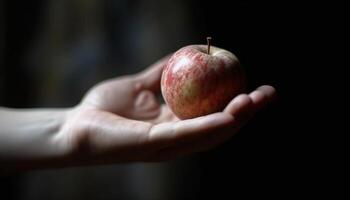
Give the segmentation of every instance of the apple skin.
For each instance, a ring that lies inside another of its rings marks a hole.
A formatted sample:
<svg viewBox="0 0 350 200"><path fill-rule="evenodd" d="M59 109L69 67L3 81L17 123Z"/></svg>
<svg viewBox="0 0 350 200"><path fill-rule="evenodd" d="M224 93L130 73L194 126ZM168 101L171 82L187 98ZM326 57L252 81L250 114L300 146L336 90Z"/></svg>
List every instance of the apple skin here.
<svg viewBox="0 0 350 200"><path fill-rule="evenodd" d="M176 116L181 119L187 119L201 116L216 112L222 111L229 102L236 96L244 91L245 87L245 78L243 70L237 57L230 52L211 45L210 54L207 54L207 45L190 45L182 48L173 54L164 67L161 80L161 91L165 101Z"/></svg>

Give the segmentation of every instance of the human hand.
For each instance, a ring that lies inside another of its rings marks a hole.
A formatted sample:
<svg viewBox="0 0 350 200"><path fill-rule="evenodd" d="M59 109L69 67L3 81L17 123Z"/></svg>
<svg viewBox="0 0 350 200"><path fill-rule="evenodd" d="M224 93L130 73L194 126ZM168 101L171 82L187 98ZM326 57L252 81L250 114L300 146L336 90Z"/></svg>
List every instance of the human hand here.
<svg viewBox="0 0 350 200"><path fill-rule="evenodd" d="M163 67L169 57L165 57L141 73L121 77L105 81L92 88L85 96L80 104L70 111L62 128L56 139L67 152L67 157L74 165L134 161L157 161L166 160L210 149L229 139L260 109L272 100L275 95L275 89L270 86L261 86L249 94L241 94L234 98L223 111L205 116L192 119L180 120L173 114L166 104L160 104L157 99L160 88L160 80Z"/></svg>

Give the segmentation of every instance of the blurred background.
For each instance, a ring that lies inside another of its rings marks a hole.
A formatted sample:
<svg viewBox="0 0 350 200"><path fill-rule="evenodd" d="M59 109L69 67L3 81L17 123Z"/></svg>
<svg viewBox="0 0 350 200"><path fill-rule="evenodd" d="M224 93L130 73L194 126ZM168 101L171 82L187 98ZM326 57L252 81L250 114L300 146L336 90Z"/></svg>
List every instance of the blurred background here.
<svg viewBox="0 0 350 200"><path fill-rule="evenodd" d="M37 199L141 199L249 199L254 198L281 199L318 198L343 199L344 162L344 1L324 1L315 3L303 1L262 1L240 0L225 1L167 0L160 1L116 0L34 0L30 1L4 0L0 2L0 105L7 107L67 107L76 105L87 90L95 84L108 78L138 72L165 55L189 44L206 43L205 36L212 36L214 45L232 51L239 58L247 73L249 91L262 84L273 84L278 90L279 98L273 105L259 113L253 120L228 142L211 151L168 162L148 164L138 163L90 167L81 167L52 170L42 170L0 175L0 199L32 200Z"/></svg>

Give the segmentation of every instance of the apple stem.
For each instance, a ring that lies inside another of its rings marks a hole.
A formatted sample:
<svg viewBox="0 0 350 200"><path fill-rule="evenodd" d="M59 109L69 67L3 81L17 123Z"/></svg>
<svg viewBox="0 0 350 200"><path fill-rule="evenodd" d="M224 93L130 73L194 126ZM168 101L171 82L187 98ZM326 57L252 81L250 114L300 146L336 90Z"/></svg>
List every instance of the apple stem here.
<svg viewBox="0 0 350 200"><path fill-rule="evenodd" d="M210 50L211 40L212 38L211 37L207 37L207 46L208 46L207 50L207 54L210 54Z"/></svg>

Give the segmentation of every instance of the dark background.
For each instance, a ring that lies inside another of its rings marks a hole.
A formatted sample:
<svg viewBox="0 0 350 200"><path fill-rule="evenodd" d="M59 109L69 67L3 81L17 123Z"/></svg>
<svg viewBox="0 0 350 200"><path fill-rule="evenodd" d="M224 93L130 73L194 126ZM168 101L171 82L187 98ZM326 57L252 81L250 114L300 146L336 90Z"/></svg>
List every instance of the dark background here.
<svg viewBox="0 0 350 200"><path fill-rule="evenodd" d="M11 107L62 107L75 105L91 85L107 78L137 72L164 55L188 44L205 43L205 36L212 35L214 45L227 49L235 53L245 68L250 91L261 84L271 84L277 88L278 98L273 105L262 111L238 134L225 144L211 151L170 162L157 164L135 164L38 171L1 176L1 194L7 199L192 199L249 199L253 198L282 199L316 199L320 198L343 199L344 162L344 1L309 2L303 1L216 1L212 2L196 1L90 1L80 4L78 0L57 2L37 1L3 1L0 5L1 20L0 45L0 105Z"/></svg>

